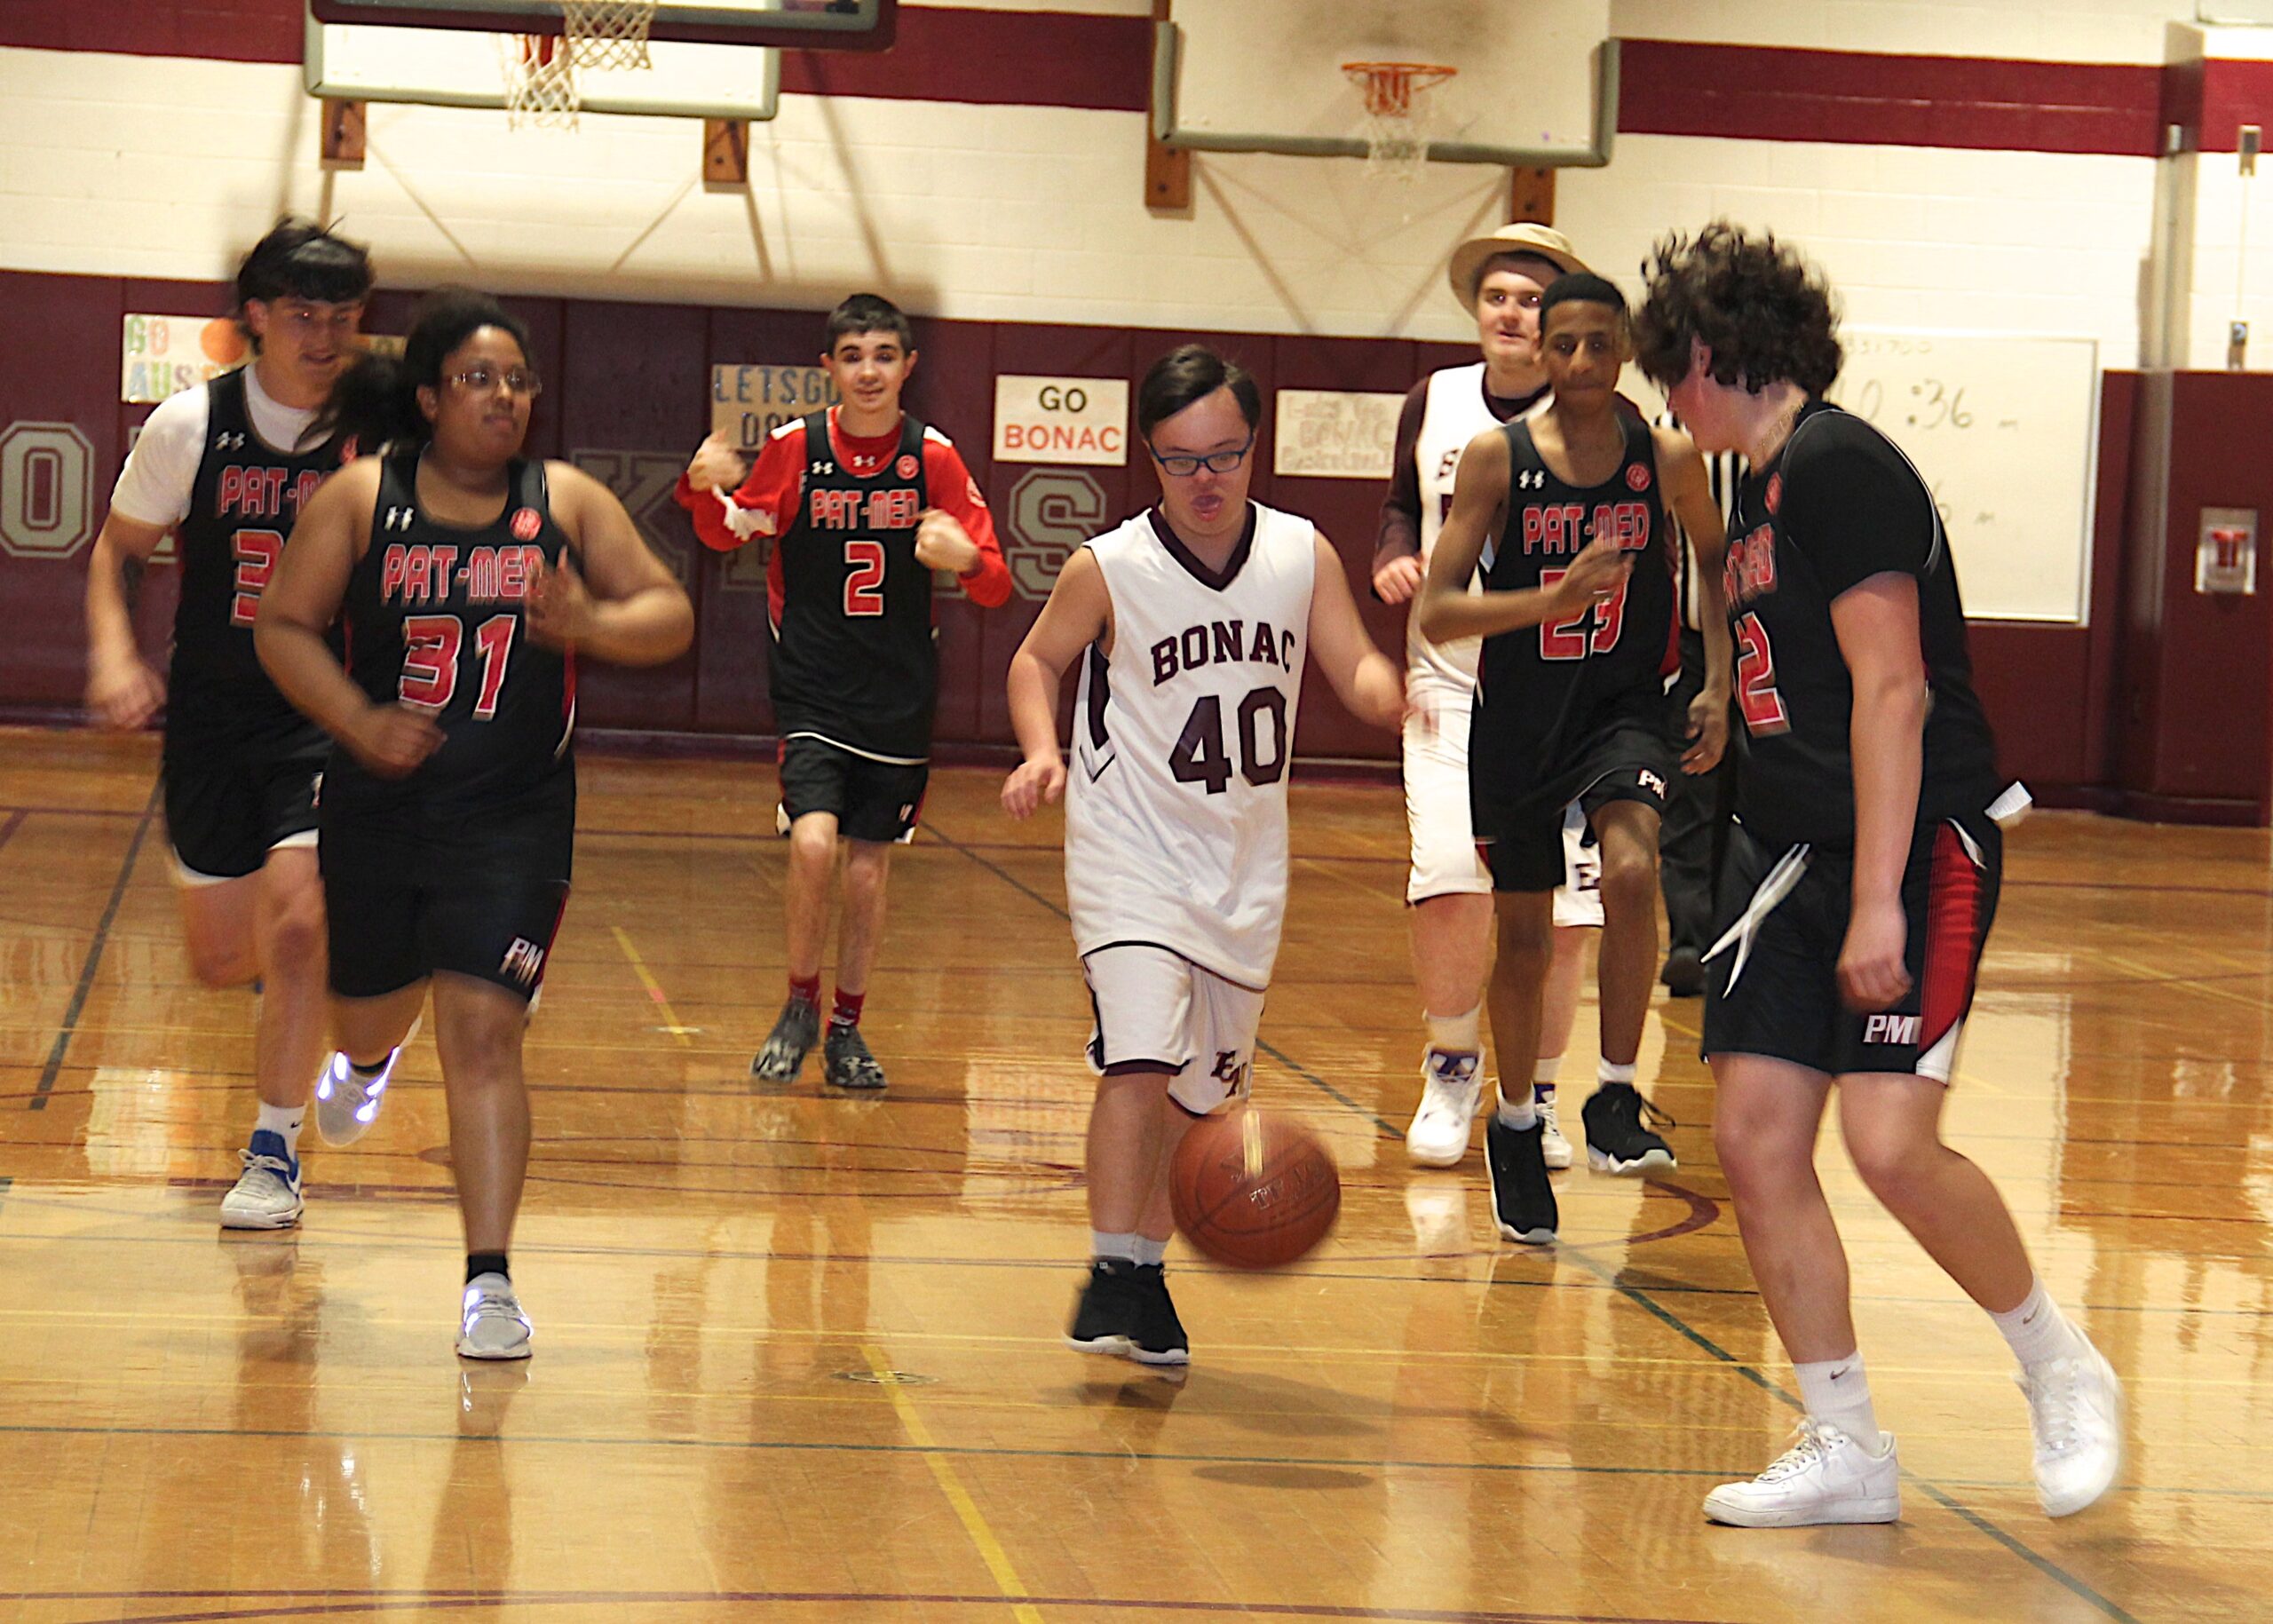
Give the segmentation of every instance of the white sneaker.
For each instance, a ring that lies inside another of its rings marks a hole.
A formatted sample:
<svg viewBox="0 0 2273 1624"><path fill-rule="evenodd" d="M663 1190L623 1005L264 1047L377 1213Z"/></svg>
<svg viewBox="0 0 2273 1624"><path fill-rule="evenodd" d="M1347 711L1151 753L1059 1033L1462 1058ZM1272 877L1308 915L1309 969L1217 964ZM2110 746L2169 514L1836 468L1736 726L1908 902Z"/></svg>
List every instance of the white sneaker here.
<svg viewBox="0 0 2273 1624"><path fill-rule="evenodd" d="M1469 1150L1472 1121L1478 1109L1482 1089L1479 1054L1431 1048L1424 1053L1422 1097L1406 1137L1409 1159L1417 1165L1441 1168L1458 1165Z"/></svg>
<svg viewBox="0 0 2273 1624"><path fill-rule="evenodd" d="M375 1121L383 1104L384 1095L405 1047L417 1033L419 1022L415 1021L400 1045L392 1050L375 1073L364 1074L352 1065L345 1052L335 1051L317 1081L314 1091L315 1117L319 1133L324 1143L334 1147L347 1145L360 1138Z"/></svg>
<svg viewBox="0 0 2273 1624"><path fill-rule="evenodd" d="M1551 1090L1544 1095L1535 1094L1535 1106L1543 1126L1542 1159L1546 1167L1552 1170L1567 1169L1572 1163L1572 1148L1559 1129L1556 1093Z"/></svg>
<svg viewBox="0 0 2273 1624"><path fill-rule="evenodd" d="M1882 1453L1873 1455L1836 1426L1804 1416L1797 1425L1795 1445L1754 1480L1720 1485L1705 1497L1704 1512L1709 1520L1737 1526L1769 1527L1892 1522L1899 1517L1899 1470L1891 1435L1882 1434Z"/></svg>
<svg viewBox="0 0 2273 1624"><path fill-rule="evenodd" d="M2034 1446L2034 1470L2041 1503L2047 1514L2058 1518L2081 1511L2103 1497L2122 1470L2124 1402L2120 1383L2109 1363L2079 1330L2077 1352L2020 1373L2015 1379L2029 1398Z"/></svg>
<svg viewBox="0 0 2273 1624"><path fill-rule="evenodd" d="M495 1360L527 1359L532 1354L532 1327L507 1276L489 1271L477 1276L463 1287L461 1329L455 1343L455 1351L463 1358Z"/></svg>
<svg viewBox="0 0 2273 1624"><path fill-rule="evenodd" d="M243 1230L273 1230L291 1227L304 1212L300 1165L276 1132L256 1130L248 1147L239 1153L242 1168L240 1178L221 1201L221 1224L224 1228Z"/></svg>

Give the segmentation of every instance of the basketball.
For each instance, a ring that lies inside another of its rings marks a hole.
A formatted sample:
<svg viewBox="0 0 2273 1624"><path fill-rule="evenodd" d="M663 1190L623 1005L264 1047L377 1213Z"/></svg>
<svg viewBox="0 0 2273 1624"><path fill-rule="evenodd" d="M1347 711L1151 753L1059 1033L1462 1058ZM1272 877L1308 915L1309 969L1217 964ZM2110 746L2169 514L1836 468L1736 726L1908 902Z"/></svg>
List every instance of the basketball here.
<svg viewBox="0 0 2273 1624"><path fill-rule="evenodd" d="M1247 1106L1239 1106L1197 1122L1188 1130L1175 1153L1171 1172L1171 1195L1176 1229L1197 1248L1215 1260L1239 1268L1265 1269L1282 1266L1308 1254L1331 1231L1339 1211L1340 1188L1337 1165L1321 1140L1298 1121Z"/></svg>

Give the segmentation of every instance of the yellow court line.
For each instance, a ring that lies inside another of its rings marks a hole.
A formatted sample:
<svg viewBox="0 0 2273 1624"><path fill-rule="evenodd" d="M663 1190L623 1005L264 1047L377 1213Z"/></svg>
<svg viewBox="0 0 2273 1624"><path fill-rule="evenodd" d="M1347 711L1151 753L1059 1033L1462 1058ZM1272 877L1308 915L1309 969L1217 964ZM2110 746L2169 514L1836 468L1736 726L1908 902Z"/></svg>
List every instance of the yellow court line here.
<svg viewBox="0 0 2273 1624"><path fill-rule="evenodd" d="M621 926L611 926L613 932L638 978L663 1016L665 1028L682 1047L691 1047L691 1040L686 1030L673 1010L661 986L651 972L628 935Z"/></svg>
<svg viewBox="0 0 2273 1624"><path fill-rule="evenodd" d="M950 1502L1005 1599L1012 1603L1012 1615L1023 1624L1042 1624L1042 1613L1026 1599L1031 1594L1019 1577L1000 1541L960 1480L947 1457L941 1453L912 1399L908 1397L883 1352L872 1344L862 1343L861 1353L889 1398L906 1433L920 1450L946 1499Z"/></svg>

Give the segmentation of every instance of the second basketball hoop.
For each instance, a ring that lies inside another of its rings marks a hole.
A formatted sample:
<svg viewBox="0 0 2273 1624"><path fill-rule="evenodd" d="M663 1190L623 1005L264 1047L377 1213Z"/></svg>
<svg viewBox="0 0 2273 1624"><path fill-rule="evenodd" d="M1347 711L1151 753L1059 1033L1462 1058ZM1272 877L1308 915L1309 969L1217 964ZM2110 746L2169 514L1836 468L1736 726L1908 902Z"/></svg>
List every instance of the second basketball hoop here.
<svg viewBox="0 0 2273 1624"><path fill-rule="evenodd" d="M1368 172L1407 183L1417 178L1427 160L1429 148L1430 104L1425 92L1456 75L1458 69L1453 66L1396 61L1351 61L1342 63L1342 70L1359 91L1365 107Z"/></svg>

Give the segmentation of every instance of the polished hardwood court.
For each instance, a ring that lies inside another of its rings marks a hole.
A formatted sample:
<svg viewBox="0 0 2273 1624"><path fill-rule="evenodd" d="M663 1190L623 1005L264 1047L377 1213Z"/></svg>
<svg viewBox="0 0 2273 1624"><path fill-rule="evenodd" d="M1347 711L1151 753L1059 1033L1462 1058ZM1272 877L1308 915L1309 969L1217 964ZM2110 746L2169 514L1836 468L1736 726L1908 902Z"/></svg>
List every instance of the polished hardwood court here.
<svg viewBox="0 0 2273 1624"><path fill-rule="evenodd" d="M434 1049L421 1038L371 1135L345 1151L303 1137L309 1207L297 1232L225 1234L215 1220L252 1113L250 996L198 988L181 952L150 740L16 730L0 744L0 1618L31 1621L408 1617L602 1620L1207 1620L2037 1621L2272 1618L2273 915L2267 836L2040 813L2013 835L2002 910L1947 1117L1951 1138L2000 1181L2050 1287L2126 1379L2131 1457L2119 1487L2093 1511L2054 1524L2034 1501L2026 1410L1997 1333L1868 1197L1827 1132L1824 1176L1853 1258L1862 1347L1908 1475L1897 1525L1776 1532L1707 1525L1700 1496L1773 1458L1797 1414L1715 1168L1695 1001L1659 1002L1643 1050L1643 1087L1677 1119L1678 1170L1647 1183L1562 1173L1563 1243L1544 1256L1496 1240L1478 1153L1453 1173L1410 1169L1402 1152L1421 1048L1402 917L1404 821L1393 787L1297 783L1288 932L1263 1022L1255 1094L1327 1137L1345 1180L1338 1231L1295 1269L1249 1278L1170 1253L1194 1363L1181 1375L1069 1351L1059 1343L1086 1244L1081 1168L1089 1009L1065 927L1057 812L1021 827L997 810L997 772L939 771L918 843L895 858L890 933L865 1024L892 1083L882 1099L821 1097L817 1054L793 1088L754 1085L748 1066L783 992L773 774L762 764L585 757L574 897L527 1042L537 1139L513 1271L537 1330L528 1364L473 1367L451 1354L462 1258ZM1572 1129L1593 1066L1590 999L1564 1072Z"/></svg>

